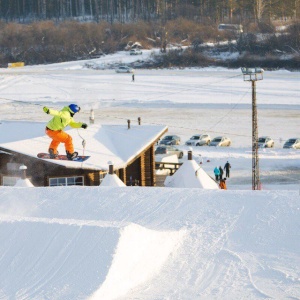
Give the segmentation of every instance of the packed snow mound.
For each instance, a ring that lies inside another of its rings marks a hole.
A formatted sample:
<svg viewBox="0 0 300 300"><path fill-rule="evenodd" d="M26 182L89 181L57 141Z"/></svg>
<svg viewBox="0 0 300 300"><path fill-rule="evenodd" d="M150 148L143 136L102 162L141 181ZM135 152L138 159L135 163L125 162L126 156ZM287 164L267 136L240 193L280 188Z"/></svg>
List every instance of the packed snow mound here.
<svg viewBox="0 0 300 300"><path fill-rule="evenodd" d="M86 296L98 287L99 283L104 281L112 260L112 256L117 245L119 237L119 229L106 227L79 225L74 222L55 222L51 219L28 218L18 220L2 221L0 227L0 237L4 239L0 246L1 260L0 283L0 299L78 299L82 296Z"/></svg>
<svg viewBox="0 0 300 300"><path fill-rule="evenodd" d="M132 300L137 299L262 299L271 298L275 299L300 298L300 259L299 250L300 204L298 191L231 191L177 188L105 187L87 187L24 188L4 187L0 189L0 285L0 297L6 299L98 299Z"/></svg>
<svg viewBox="0 0 300 300"><path fill-rule="evenodd" d="M178 232L169 232L171 231L161 232L147 229L133 224L126 227L121 231L121 235L114 257L113 261L104 283L89 300L107 299L105 300L116 299L125 295L133 288L157 275L170 254L174 251L184 235L184 231Z"/></svg>
<svg viewBox="0 0 300 300"><path fill-rule="evenodd" d="M25 178L27 179L18 179L16 182L15 187L34 187L34 186L29 179Z"/></svg>
<svg viewBox="0 0 300 300"><path fill-rule="evenodd" d="M107 174L102 181L100 185L103 187L104 186L116 186L114 187L121 186L126 186L122 180L115 174Z"/></svg>
<svg viewBox="0 0 300 300"><path fill-rule="evenodd" d="M183 163L173 176L168 176L165 181L164 185L167 187L188 188L216 189L220 189L217 183L198 165L195 160L188 160Z"/></svg>

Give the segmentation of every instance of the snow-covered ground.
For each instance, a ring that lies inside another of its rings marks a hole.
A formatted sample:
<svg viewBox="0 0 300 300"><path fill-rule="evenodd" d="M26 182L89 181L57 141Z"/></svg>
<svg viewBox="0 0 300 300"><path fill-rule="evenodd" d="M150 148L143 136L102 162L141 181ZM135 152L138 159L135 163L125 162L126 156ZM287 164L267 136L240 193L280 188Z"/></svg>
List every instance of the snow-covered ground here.
<svg viewBox="0 0 300 300"><path fill-rule="evenodd" d="M300 299L300 267L299 244L300 208L298 191L232 191L171 188L99 187L18 188L0 188L0 237L0 299L121 299L126 300L167 299Z"/></svg>
<svg viewBox="0 0 300 300"><path fill-rule="evenodd" d="M41 111L44 105L57 109L68 103L77 103L83 108L75 120L88 122L90 110L94 110L96 124L126 124L129 118L134 124L140 116L143 124L160 124L169 126L169 133L181 135L185 161L188 148L183 144L192 134L207 132L212 136L225 135L231 138L233 146L226 148L201 147L192 149L194 158L209 175L213 175L213 169L229 160L232 166L231 176L227 181L228 191L175 188L105 187L14 188L4 187L0 189L0 299L187 299L300 299L300 239L299 228L300 194L300 150L281 149L286 139L300 136L300 89L299 85L300 73L283 71L264 72L264 80L257 82L259 135L270 135L275 141L275 148L260 150L260 172L263 191L251 191L251 84L243 81L240 70L212 69L135 70L135 81L132 82L131 74L117 74L112 69L94 70L85 68L86 61L0 70L1 107L0 112L0 141L9 142L43 135L43 129L49 117ZM125 63L142 57L131 57L125 52L91 61L100 65L116 62ZM149 53L144 52L142 59L146 59ZM34 130L31 122L38 122Z"/></svg>

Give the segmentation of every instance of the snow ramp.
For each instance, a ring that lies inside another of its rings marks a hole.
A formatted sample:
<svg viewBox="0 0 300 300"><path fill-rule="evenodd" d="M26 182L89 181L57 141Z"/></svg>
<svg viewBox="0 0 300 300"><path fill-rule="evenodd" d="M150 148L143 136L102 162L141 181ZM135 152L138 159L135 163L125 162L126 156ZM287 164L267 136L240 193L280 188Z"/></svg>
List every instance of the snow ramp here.
<svg viewBox="0 0 300 300"><path fill-rule="evenodd" d="M73 222L69 224L56 222L49 220L27 220L11 220L1 221L0 228L1 243L0 248L0 299L77 299L84 298L97 288L99 283L103 282L108 272L117 243L120 236L119 229L106 227L77 225Z"/></svg>
<svg viewBox="0 0 300 300"><path fill-rule="evenodd" d="M161 268L170 255L177 247L184 234L183 231L179 232L160 232L147 229L133 224L123 229L110 270L104 283L93 295L89 300L108 299L106 300L117 299L121 296L126 295L130 290L152 278L153 276L158 274Z"/></svg>
<svg viewBox="0 0 300 300"><path fill-rule="evenodd" d="M16 188L0 187L0 299L18 299L123 300L171 300L266 299L300 299L300 204L299 191L240 191L208 190L196 188L101 187Z"/></svg>
<svg viewBox="0 0 300 300"><path fill-rule="evenodd" d="M50 208L57 205L56 201L49 202L41 196L40 200L28 201L28 205L24 202L9 196L4 201L0 200L0 299L89 299L115 299L126 294L130 290L158 273L164 263L180 241L182 234L176 231L163 231L151 230L133 223L95 220L91 219L77 219L79 214L62 217L70 211L68 205L60 207L58 214L61 218L54 218L55 213L49 215Z"/></svg>

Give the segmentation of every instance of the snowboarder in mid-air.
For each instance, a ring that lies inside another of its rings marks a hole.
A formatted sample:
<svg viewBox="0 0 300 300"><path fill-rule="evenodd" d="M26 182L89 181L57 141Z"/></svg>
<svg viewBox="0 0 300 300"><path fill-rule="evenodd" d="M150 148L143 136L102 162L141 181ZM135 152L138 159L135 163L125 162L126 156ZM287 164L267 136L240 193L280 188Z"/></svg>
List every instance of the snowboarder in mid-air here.
<svg viewBox="0 0 300 300"><path fill-rule="evenodd" d="M71 104L65 107L59 111L51 109L44 107L43 110L46 113L54 116L47 124L45 129L46 133L52 140L50 144L49 149L50 158L55 158L59 155L57 149L60 143L64 143L68 160L74 160L78 156L78 152L74 152L74 148L71 136L62 130L69 125L74 128L82 128L87 129L87 124L79 122L74 122L73 116L80 111L80 107L75 104Z"/></svg>

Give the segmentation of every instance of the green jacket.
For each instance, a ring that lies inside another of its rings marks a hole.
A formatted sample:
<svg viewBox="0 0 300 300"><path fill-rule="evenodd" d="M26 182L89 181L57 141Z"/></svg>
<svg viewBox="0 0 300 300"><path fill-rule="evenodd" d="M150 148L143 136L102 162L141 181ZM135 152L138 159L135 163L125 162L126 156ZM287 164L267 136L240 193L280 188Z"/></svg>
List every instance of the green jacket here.
<svg viewBox="0 0 300 300"><path fill-rule="evenodd" d="M70 126L74 128L81 128L81 127L83 123L77 122L75 122L73 118L71 116L70 111L68 106L67 106L62 109L63 110L58 111L51 109L49 109L49 114L54 116L47 124L46 126L50 129L55 131L62 130L69 125Z"/></svg>

